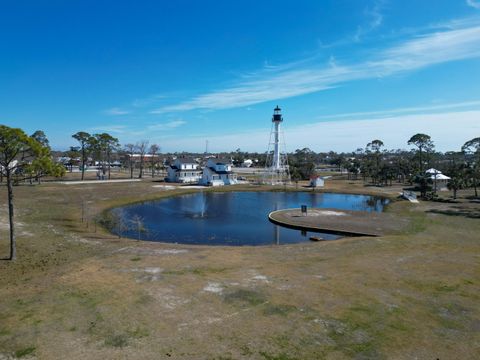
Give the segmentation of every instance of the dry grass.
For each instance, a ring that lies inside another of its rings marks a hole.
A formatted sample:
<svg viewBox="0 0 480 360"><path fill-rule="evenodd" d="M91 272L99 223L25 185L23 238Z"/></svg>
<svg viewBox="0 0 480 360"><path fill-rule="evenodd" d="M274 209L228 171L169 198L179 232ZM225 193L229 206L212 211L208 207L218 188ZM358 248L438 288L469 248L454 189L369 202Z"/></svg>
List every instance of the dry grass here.
<svg viewBox="0 0 480 360"><path fill-rule="evenodd" d="M387 211L411 221L405 233L377 238L357 238L325 243L256 247L207 247L152 243L116 238L95 227L89 218L112 206L195 190L161 190L148 181L137 183L87 185L59 185L23 186L15 188L19 228L17 262L0 261L0 357L55 359L118 359L122 358L149 359L173 358L182 359L413 359L475 359L479 357L480 330L479 285L480 221L460 214L449 216L446 211L460 207L475 211L480 206L464 200L460 204L395 202ZM396 196L398 188L364 188L360 182L329 182L327 191L364 192ZM0 254L7 254L6 226L1 226ZM1 220L5 223L5 209L1 208ZM85 221L81 223L82 203Z"/></svg>

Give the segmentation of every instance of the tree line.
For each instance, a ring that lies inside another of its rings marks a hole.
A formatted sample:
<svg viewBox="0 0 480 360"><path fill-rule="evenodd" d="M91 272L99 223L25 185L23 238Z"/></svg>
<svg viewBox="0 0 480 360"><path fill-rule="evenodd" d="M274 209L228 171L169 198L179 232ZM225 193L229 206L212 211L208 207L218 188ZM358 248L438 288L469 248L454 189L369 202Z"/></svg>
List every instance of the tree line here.
<svg viewBox="0 0 480 360"><path fill-rule="evenodd" d="M375 139L366 144L365 148L358 148L355 152L338 154L333 152L325 153L316 153L307 148L296 150L293 154L289 154L290 172L293 180L307 179L317 175L317 164L326 164L338 167L338 169L347 173L348 179L356 180L359 176L367 183L378 186L390 186L392 182L416 184L421 192L421 196L426 196L430 190L430 196L435 196L434 182L431 175L425 172L430 168L434 168L451 178L448 183L448 187L453 191L455 199L458 190L465 188L474 188L475 197L478 197L478 188L480 181L480 136L466 142L458 151L436 152L433 140L426 134L418 133L411 137L405 144L412 146L413 150L387 150L382 140Z"/></svg>
<svg viewBox="0 0 480 360"><path fill-rule="evenodd" d="M80 157L81 161L81 180L84 180L88 159L91 157L98 160L102 168L103 172L108 174L108 179L111 179L111 170L112 155L121 153L128 156L128 163L130 170L130 177L133 178L134 174L134 166L136 162L133 157L139 155L139 162L140 166L138 178L143 178L146 160L146 154L150 155L150 162L152 173L152 177L154 177L155 162L160 152L160 148L158 144L151 144L149 147L149 142L145 140L140 141L135 144L129 143L122 148L117 138L114 137L107 133L95 134L91 134L81 131L71 136L78 141L79 147L71 147L69 152L67 153L71 158Z"/></svg>

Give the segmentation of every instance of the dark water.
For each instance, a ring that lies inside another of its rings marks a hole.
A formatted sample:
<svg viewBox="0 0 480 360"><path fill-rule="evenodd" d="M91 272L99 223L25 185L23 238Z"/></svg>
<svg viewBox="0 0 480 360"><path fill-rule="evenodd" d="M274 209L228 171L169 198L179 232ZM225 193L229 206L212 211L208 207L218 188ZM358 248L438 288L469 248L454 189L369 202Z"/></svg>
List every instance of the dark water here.
<svg viewBox="0 0 480 360"><path fill-rule="evenodd" d="M275 225L268 220L268 215L271 211L289 208L298 208L302 205L320 208L333 208L345 210L382 211L388 200L371 196L323 193L293 192L201 192L193 194L184 195L122 207L112 210L128 224L129 229L122 231L122 235L130 238L171 243L238 246L245 245L261 245L295 243L309 241L310 236L320 236L328 240L337 239L338 235L304 232ZM145 230L139 232L138 223L131 219L140 219Z"/></svg>

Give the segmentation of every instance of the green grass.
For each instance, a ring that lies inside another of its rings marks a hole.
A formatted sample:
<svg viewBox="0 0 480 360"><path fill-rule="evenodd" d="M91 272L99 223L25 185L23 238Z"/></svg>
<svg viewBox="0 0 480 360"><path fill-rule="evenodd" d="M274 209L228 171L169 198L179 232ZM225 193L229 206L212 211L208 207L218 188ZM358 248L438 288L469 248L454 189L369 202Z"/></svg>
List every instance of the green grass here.
<svg viewBox="0 0 480 360"><path fill-rule="evenodd" d="M129 337L133 338L138 339L142 338L147 337L151 334L150 333L148 330L148 329L138 326L133 329L128 331L127 332L129 336Z"/></svg>
<svg viewBox="0 0 480 360"><path fill-rule="evenodd" d="M266 360L298 360L302 358L291 356L285 353L273 354L264 351L260 351L259 354Z"/></svg>
<svg viewBox="0 0 480 360"><path fill-rule="evenodd" d="M266 303L262 311L264 315L268 316L275 315L282 316L286 316L290 313L298 310L296 306L283 304L276 304Z"/></svg>
<svg viewBox="0 0 480 360"><path fill-rule="evenodd" d="M104 343L107 346L120 348L128 345L128 335L124 334L111 334L105 338Z"/></svg>
<svg viewBox="0 0 480 360"><path fill-rule="evenodd" d="M341 352L350 357L360 357L368 359L383 359L388 357L384 350L392 341L397 335L391 335L404 333L406 334L413 329L403 320L407 313L402 309L396 307L389 309L379 303L372 302L370 303L362 303L352 306L339 317L329 322L328 336L335 342L334 349Z"/></svg>
<svg viewBox="0 0 480 360"><path fill-rule="evenodd" d="M267 300L266 296L262 293L257 291L246 289L238 289L224 295L224 300L226 303L238 305L243 306L256 306L265 303Z"/></svg>
<svg viewBox="0 0 480 360"><path fill-rule="evenodd" d="M435 289L436 291L441 292L453 292L457 291L460 287L460 285L451 285L441 284L443 285L436 286Z"/></svg>
<svg viewBox="0 0 480 360"><path fill-rule="evenodd" d="M36 348L35 346L29 346L16 351L15 352L15 357L20 358L33 354L35 352Z"/></svg>
<svg viewBox="0 0 480 360"><path fill-rule="evenodd" d="M164 275L181 275L192 274L200 276L206 276L212 274L218 274L226 272L229 269L224 267L220 268L211 267L205 266L201 266L203 267L198 267L192 268L190 267L177 270L166 270L161 273Z"/></svg>

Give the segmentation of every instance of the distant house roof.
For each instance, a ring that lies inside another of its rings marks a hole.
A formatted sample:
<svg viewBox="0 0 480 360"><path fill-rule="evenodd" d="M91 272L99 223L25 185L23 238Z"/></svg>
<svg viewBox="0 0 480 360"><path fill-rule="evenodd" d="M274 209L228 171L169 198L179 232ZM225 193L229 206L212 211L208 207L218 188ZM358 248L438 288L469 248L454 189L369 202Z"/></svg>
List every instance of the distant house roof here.
<svg viewBox="0 0 480 360"><path fill-rule="evenodd" d="M425 173L430 174L442 174L442 172L436 169L432 168L431 168L427 170L426 169Z"/></svg>
<svg viewBox="0 0 480 360"><path fill-rule="evenodd" d="M197 164L197 162L192 158L178 158L174 161L178 161L182 164Z"/></svg>
<svg viewBox="0 0 480 360"><path fill-rule="evenodd" d="M226 158L211 158L208 160L210 160L216 164L222 165L223 164L232 164L232 161L230 159Z"/></svg>
<svg viewBox="0 0 480 360"><path fill-rule="evenodd" d="M142 154L144 155L138 154L124 154L128 157L135 158L139 158L143 156L145 158L150 158L154 157L157 158L161 158L161 155L159 154L154 154L156 155L150 154Z"/></svg>

